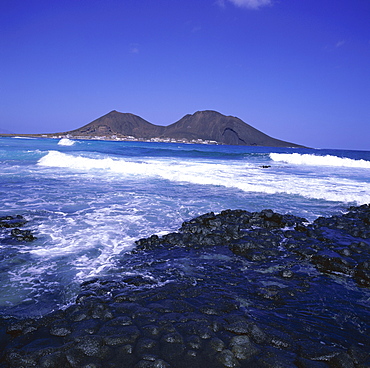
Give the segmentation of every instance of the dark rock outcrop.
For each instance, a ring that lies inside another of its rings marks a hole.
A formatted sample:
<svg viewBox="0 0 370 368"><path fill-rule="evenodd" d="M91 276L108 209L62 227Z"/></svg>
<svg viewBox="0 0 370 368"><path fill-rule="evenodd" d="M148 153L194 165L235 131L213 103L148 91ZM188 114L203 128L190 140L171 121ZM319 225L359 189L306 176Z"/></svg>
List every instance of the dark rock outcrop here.
<svg viewBox="0 0 370 368"><path fill-rule="evenodd" d="M368 298L370 285L370 205L358 207L352 207L348 213L327 218L320 218L310 224L305 219L291 215L281 215L269 209L254 213L242 210L227 210L217 214L211 212L185 222L178 232L138 240L135 251L122 254L114 274L85 281L75 301L65 309L53 312L39 319L0 318L0 367L172 367L176 368L201 367L250 367L263 368L286 367L360 367L370 367L370 331Z"/></svg>
<svg viewBox="0 0 370 368"><path fill-rule="evenodd" d="M32 234L31 230L23 230L18 228L23 226L28 222L24 217L20 215L15 216L10 216L0 217L0 226L1 236L0 243L10 243L14 241L21 242L25 241L30 242L37 238ZM6 231L7 229L11 229L8 235L9 231L10 230Z"/></svg>
<svg viewBox="0 0 370 368"><path fill-rule="evenodd" d="M205 141L215 141L220 144L235 145L260 146L283 147L302 147L302 146L273 138L265 134L239 119L232 116L226 116L215 111L210 111L199 111L191 115L187 115L178 121L168 126L161 126L152 124L138 116L132 114L113 111L76 130L63 133L73 136L107 136L116 135L147 139L153 138L183 139L190 141L199 139Z"/></svg>
<svg viewBox="0 0 370 368"><path fill-rule="evenodd" d="M24 219L24 217L20 215L15 215L17 216L8 216L0 217L0 228L10 228L21 227L27 223L26 219Z"/></svg>

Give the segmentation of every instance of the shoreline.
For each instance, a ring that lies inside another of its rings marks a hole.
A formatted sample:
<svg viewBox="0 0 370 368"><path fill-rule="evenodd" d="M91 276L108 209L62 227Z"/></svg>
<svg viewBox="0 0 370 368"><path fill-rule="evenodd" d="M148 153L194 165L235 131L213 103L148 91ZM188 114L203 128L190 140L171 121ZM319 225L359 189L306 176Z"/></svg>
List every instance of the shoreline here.
<svg viewBox="0 0 370 368"><path fill-rule="evenodd" d="M124 361L127 367L285 367L370 367L370 325L369 321L370 309L364 301L370 297L370 204L350 208L345 214L328 217L320 217L309 224L305 219L291 215L284 215L268 210L253 213L242 210L225 210L218 214L211 212L185 222L177 232L137 240L134 251L122 254L118 266L118 274L84 281L74 304L37 319L28 318L20 319L2 317L0 367L40 366L45 367L116 367ZM22 223L21 218L14 218L14 222ZM124 273L128 268L136 273Z"/></svg>
<svg viewBox="0 0 370 368"><path fill-rule="evenodd" d="M117 142L139 142L160 143L191 144L212 145L216 145L227 146L227 144L221 142L210 140L195 139L189 140L185 138L163 138L159 137L153 138L137 138L130 136L125 136L117 134L109 137L97 135L98 136L75 136L68 134L63 133L45 134L12 134L0 133L0 137L38 138L60 139L83 140L105 141L110 142L112 141ZM238 147L259 147L282 148L286 148L290 149L297 148L302 148L306 149L315 150L316 148L301 146L282 147L278 146L265 146L255 144L253 145L231 145Z"/></svg>
<svg viewBox="0 0 370 368"><path fill-rule="evenodd" d="M0 137L5 137L38 138L61 139L84 140L109 141L134 142L144 142L167 143L172 143L195 144L218 145L223 145L225 144L215 141L198 139L188 140L184 138L179 139L169 138L136 138L131 136L115 135L109 137L96 135L97 136L74 136L69 134L58 133L54 134L0 134Z"/></svg>

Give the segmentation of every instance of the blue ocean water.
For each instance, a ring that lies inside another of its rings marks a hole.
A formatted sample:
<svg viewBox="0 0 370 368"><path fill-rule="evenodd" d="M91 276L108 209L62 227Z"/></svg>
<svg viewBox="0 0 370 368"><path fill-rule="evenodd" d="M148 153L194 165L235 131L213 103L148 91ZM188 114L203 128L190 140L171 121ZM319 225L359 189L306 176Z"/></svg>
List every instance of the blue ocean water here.
<svg viewBox="0 0 370 368"><path fill-rule="evenodd" d="M30 229L38 239L32 242L17 242L4 235L0 243L0 313L14 315L41 315L67 304L76 297L81 282L95 276L113 275L121 253L133 249L135 240L155 234L162 234L177 230L184 221L210 211L219 212L227 208L254 211L270 208L277 212L295 214L311 221L320 216L329 216L343 212L351 205L370 203L370 151L352 151L181 144L176 143L128 142L56 139L0 138L0 216L23 215L28 221L24 229Z"/></svg>

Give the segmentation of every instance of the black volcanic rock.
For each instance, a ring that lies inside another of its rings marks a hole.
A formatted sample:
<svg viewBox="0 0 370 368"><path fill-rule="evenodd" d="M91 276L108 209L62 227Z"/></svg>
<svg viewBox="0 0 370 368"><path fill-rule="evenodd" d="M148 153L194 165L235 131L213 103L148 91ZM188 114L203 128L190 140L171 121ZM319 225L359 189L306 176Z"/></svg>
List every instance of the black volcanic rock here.
<svg viewBox="0 0 370 368"><path fill-rule="evenodd" d="M215 111L205 110L207 111L199 111L191 115L186 115L178 121L168 126L161 126L152 124L138 116L132 114L113 111L78 129L65 133L74 136L104 136L108 135L131 136L138 139L141 138L147 139L154 138L184 139L190 141L199 139L204 140L214 141L220 144L235 145L260 146L285 147L303 147L296 144L276 139L269 136L256 129L238 118L231 116L226 116Z"/></svg>
<svg viewBox="0 0 370 368"><path fill-rule="evenodd" d="M368 303L370 286L370 204L351 208L347 213L326 218L321 217L312 223L290 214L280 214L268 209L257 212L227 209L218 214L210 212L184 222L178 232L138 240L136 248L130 252L124 251L118 256L113 272L88 279L81 284L81 291L73 302L44 316L19 318L0 314L0 368L39 367L126 367L130 368L151 367L194 368L206 367L273 368L370 368L370 324ZM357 235L352 232L357 225L362 229Z"/></svg>

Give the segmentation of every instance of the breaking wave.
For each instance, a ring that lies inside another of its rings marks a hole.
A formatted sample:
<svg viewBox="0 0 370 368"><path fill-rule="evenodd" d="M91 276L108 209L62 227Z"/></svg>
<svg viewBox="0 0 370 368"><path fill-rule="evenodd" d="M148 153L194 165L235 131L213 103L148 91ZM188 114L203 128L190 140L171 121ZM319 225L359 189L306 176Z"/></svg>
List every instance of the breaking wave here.
<svg viewBox="0 0 370 368"><path fill-rule="evenodd" d="M104 158L92 158L67 154L56 151L51 151L37 162L39 166L65 168L86 171L94 175L99 171L99 177L103 178L101 171L110 176L118 175L118 177L136 178L137 180L162 179L172 182L178 182L199 185L210 185L238 189L244 192L254 192L270 194L278 194L299 195L307 198L360 204L370 202L370 183L352 180L348 178L328 177L324 178L319 176L308 177L294 174L288 172L284 173L261 169L253 165L246 163L241 164L228 162L218 163L203 161L193 161L170 159L163 160L153 159L147 159L136 161L108 157Z"/></svg>
<svg viewBox="0 0 370 368"><path fill-rule="evenodd" d="M65 146L73 146L76 142L67 138L63 138L59 140L58 145Z"/></svg>
<svg viewBox="0 0 370 368"><path fill-rule="evenodd" d="M362 159L358 160L347 158L343 158L336 156L329 155L321 156L309 154L302 154L294 153L290 154L270 153L270 157L273 161L280 162L285 162L291 164L300 165L323 166L345 167L360 168L370 168L370 162Z"/></svg>

